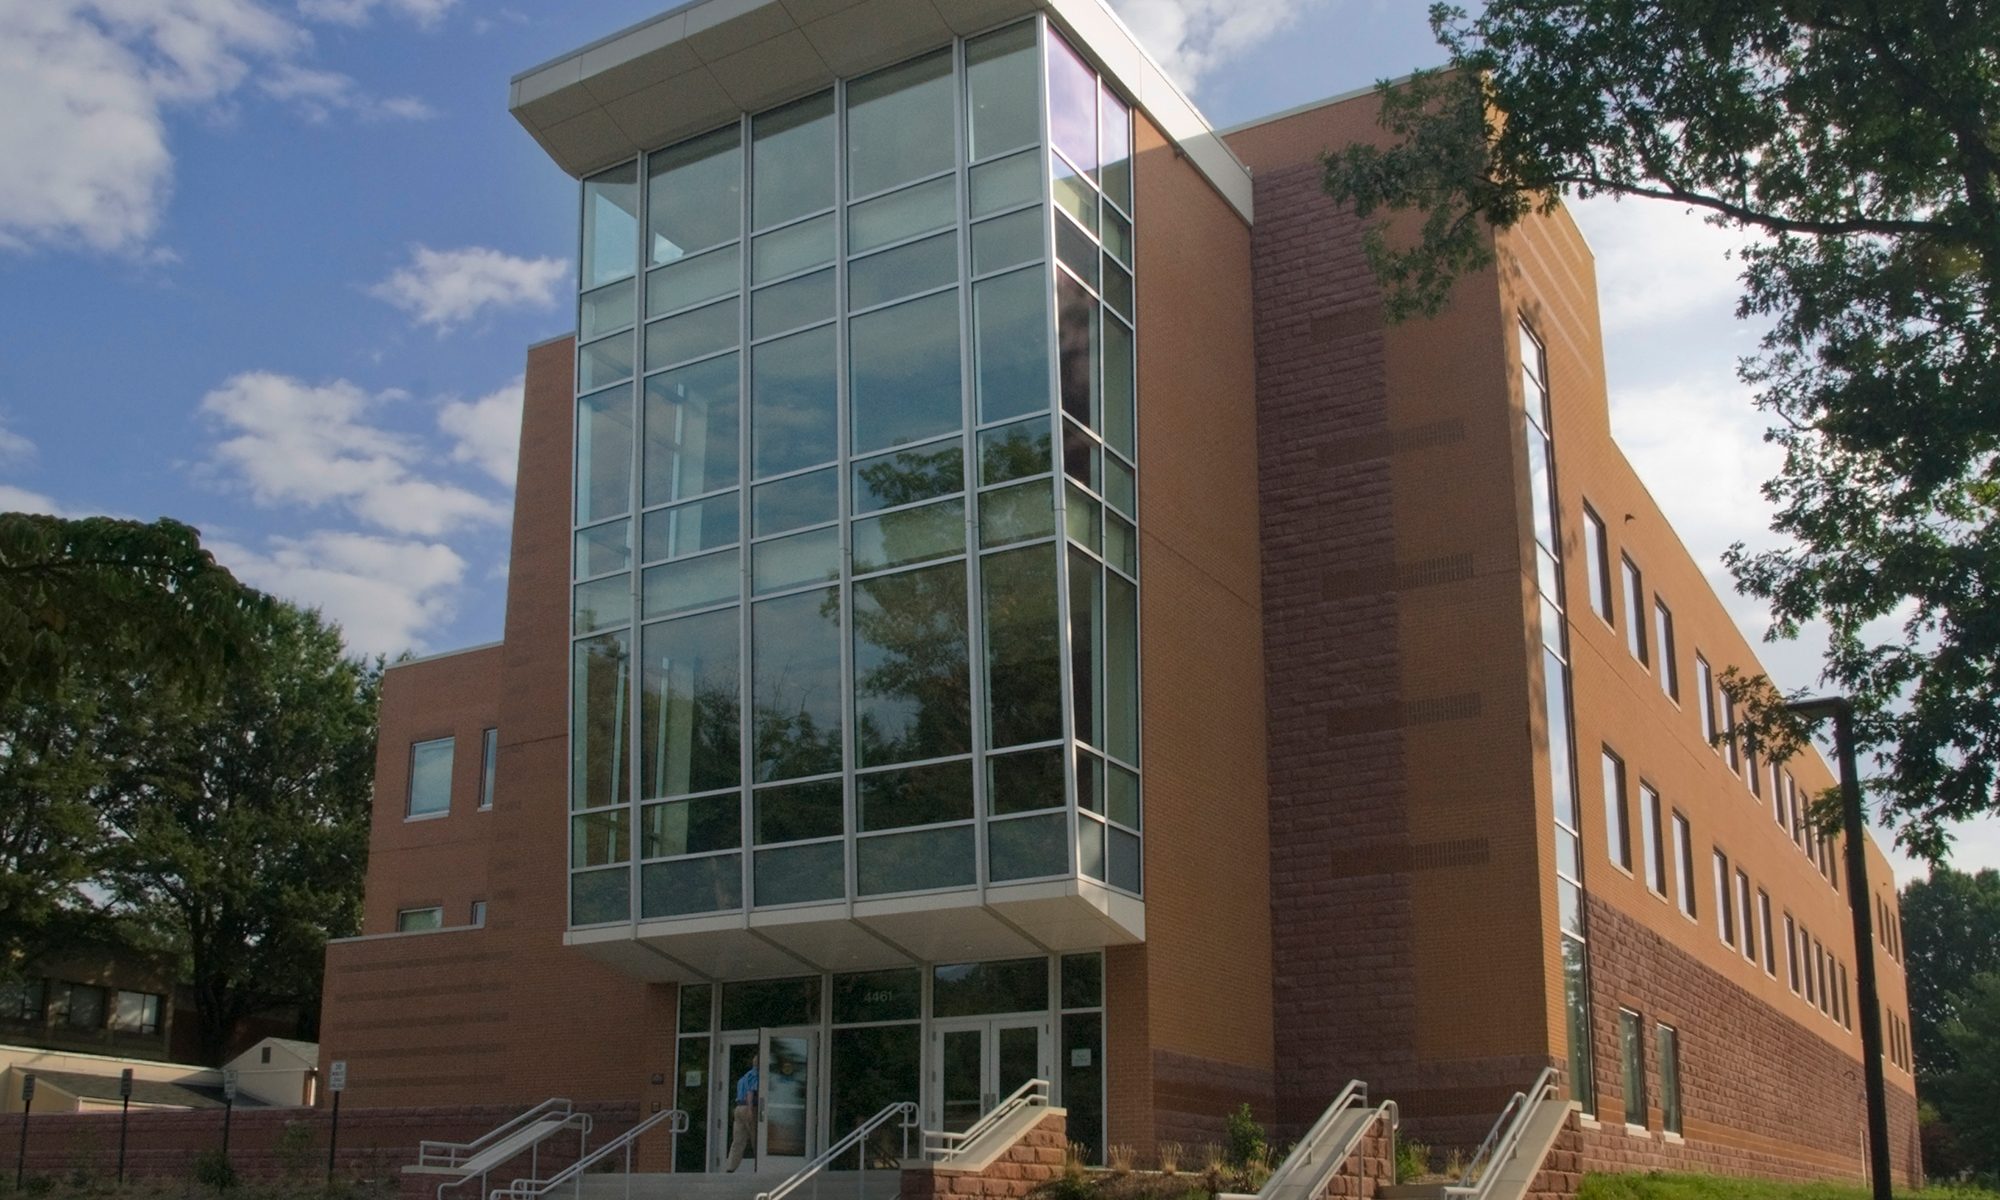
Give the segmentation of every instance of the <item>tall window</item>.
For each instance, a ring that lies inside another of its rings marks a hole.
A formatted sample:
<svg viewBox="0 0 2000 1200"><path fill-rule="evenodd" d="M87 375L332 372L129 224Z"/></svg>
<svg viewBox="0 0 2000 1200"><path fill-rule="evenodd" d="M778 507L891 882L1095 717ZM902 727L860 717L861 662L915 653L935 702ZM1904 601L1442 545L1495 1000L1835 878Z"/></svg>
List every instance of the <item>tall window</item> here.
<svg viewBox="0 0 2000 1200"><path fill-rule="evenodd" d="M497 728L487 728L482 731L482 750L479 809L491 809L493 802L496 770L497 766Z"/></svg>
<svg viewBox="0 0 2000 1200"><path fill-rule="evenodd" d="M1613 862L1628 872L1632 869L1632 855L1626 794L1624 762L1606 747L1602 752L1602 780L1608 853Z"/></svg>
<svg viewBox="0 0 2000 1200"><path fill-rule="evenodd" d="M1726 855L1717 848L1713 853L1717 928L1721 940L1734 947L1737 941L1731 890L1730 868Z"/></svg>
<svg viewBox="0 0 2000 1200"><path fill-rule="evenodd" d="M406 816L417 817L445 814L449 810L454 739L448 737L416 743L412 746L410 776Z"/></svg>
<svg viewBox="0 0 2000 1200"><path fill-rule="evenodd" d="M1613 612L1612 586L1609 570L1607 536L1603 521L1587 503L1583 507L1584 543L1591 610L1608 624L1615 624ZM1628 625L1638 623L1637 608L1628 612Z"/></svg>
<svg viewBox="0 0 2000 1200"><path fill-rule="evenodd" d="M1806 928L1801 925L1799 933L1799 945L1804 986L1803 997L1809 1005L1818 1005L1818 996L1816 981L1816 964L1815 949L1817 945Z"/></svg>
<svg viewBox="0 0 2000 1200"><path fill-rule="evenodd" d="M1781 830L1787 829L1786 804L1783 774L1778 762L1771 762L1769 766L1770 774L1770 784L1774 821Z"/></svg>
<svg viewBox="0 0 2000 1200"><path fill-rule="evenodd" d="M1677 811L1673 815L1674 852L1677 862L1679 903L1684 915L1695 919L1698 915L1695 887L1695 869L1691 834L1688 819Z"/></svg>
<svg viewBox="0 0 2000 1200"><path fill-rule="evenodd" d="M1628 556L1621 555L1621 570L1629 618L1626 625L1626 642L1629 651L1641 665L1647 665L1649 656L1649 641L1643 622L1639 617L1645 610L1645 594L1641 572Z"/></svg>
<svg viewBox="0 0 2000 1200"><path fill-rule="evenodd" d="M1665 603L1656 596L1654 602L1654 620L1659 668L1658 680L1662 689L1667 696L1678 703L1679 697L1678 673L1672 612Z"/></svg>
<svg viewBox="0 0 2000 1200"><path fill-rule="evenodd" d="M1696 658L1701 729L1703 740L1720 754L1720 748L1715 741L1718 731L1718 722L1713 675L1706 658L1698 653Z"/></svg>
<svg viewBox="0 0 2000 1200"><path fill-rule="evenodd" d="M1639 788L1642 809L1641 818L1642 848L1644 859L1646 883L1649 889L1664 898L1667 890L1664 837L1660 796L1654 788L1642 781Z"/></svg>
<svg viewBox="0 0 2000 1200"><path fill-rule="evenodd" d="M1740 915L1742 930L1741 948L1746 959L1755 964L1758 960L1757 942L1751 895L1752 891L1750 879L1745 872L1738 870L1736 876L1737 911Z"/></svg>
<svg viewBox="0 0 2000 1200"><path fill-rule="evenodd" d="M1619 1009L1619 1020L1622 1064L1622 1083L1625 1123L1635 1127L1645 1127L1648 1118L1646 1089L1645 1044L1641 1015L1627 1009Z"/></svg>
<svg viewBox="0 0 2000 1200"><path fill-rule="evenodd" d="M1663 1130L1678 1135L1683 1132L1679 1072L1679 1049L1677 1028L1662 1024L1657 1027L1657 1067L1660 1081Z"/></svg>
<svg viewBox="0 0 2000 1200"><path fill-rule="evenodd" d="M1735 733L1736 723L1735 719L1736 701L1723 696L1719 701L1723 725L1722 730L1724 737L1724 751L1729 768L1733 772L1741 773L1743 764L1741 747Z"/></svg>
<svg viewBox="0 0 2000 1200"><path fill-rule="evenodd" d="M1794 777L1787 772L1786 779L1786 800L1788 808L1791 835L1796 845L1803 849L1806 845L1806 827L1798 788Z"/></svg>
<svg viewBox="0 0 2000 1200"><path fill-rule="evenodd" d="M1788 912L1784 918L1787 964L1787 979L1790 990L1795 994L1800 994L1802 990L1798 928L1793 917Z"/></svg>
<svg viewBox="0 0 2000 1200"><path fill-rule="evenodd" d="M1773 935L1774 926L1771 900L1768 892L1758 889L1758 917L1763 946L1763 963L1766 974L1776 978L1776 953Z"/></svg>

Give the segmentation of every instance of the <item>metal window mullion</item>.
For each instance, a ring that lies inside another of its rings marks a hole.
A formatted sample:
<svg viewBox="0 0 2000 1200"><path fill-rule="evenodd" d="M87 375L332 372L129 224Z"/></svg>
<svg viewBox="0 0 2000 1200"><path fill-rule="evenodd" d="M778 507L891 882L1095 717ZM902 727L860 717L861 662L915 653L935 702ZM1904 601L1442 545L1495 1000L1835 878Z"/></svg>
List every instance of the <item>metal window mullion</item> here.
<svg viewBox="0 0 2000 1200"><path fill-rule="evenodd" d="M975 883L982 905L991 882L988 858L986 764L988 751L986 658L987 651L983 617L983 577L978 522L977 365L974 352L974 321L971 249L970 158L970 81L965 39L955 39L952 48L954 157L952 176L959 301L959 342L961 369L961 423L958 435L961 452L962 521L965 541L964 602L971 727Z"/></svg>
<svg viewBox="0 0 2000 1200"><path fill-rule="evenodd" d="M748 113L739 116L739 141L741 146L739 291L737 297L739 323L739 376L738 385L739 463L738 486L740 564L739 569L739 838L741 856L739 866L740 909L748 916L753 901L752 849L755 717L754 700L753 592L751 586L751 557L747 537L751 529L753 409L749 315L750 281L754 248L751 235L753 193L755 188L753 126ZM715 989L718 1006L721 988Z"/></svg>
<svg viewBox="0 0 2000 1200"><path fill-rule="evenodd" d="M843 902L848 919L853 920L858 893L858 787L855 776L858 760L858 733L855 710L854 587L852 517L854 510L852 474L850 363L849 344L851 321L848 290L848 120L845 79L836 79L833 90L835 270L836 447L838 531L838 617L842 737L841 834L843 861Z"/></svg>

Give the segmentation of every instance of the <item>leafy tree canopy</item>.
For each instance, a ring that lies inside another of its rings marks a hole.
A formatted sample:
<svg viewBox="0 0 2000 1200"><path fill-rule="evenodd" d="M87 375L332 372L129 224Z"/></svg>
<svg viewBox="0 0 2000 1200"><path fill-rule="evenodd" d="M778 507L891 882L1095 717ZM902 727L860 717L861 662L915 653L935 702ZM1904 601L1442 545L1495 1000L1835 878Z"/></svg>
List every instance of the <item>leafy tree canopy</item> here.
<svg viewBox="0 0 2000 1200"><path fill-rule="evenodd" d="M1901 892L1901 912L1910 1009L1910 1023L1920 1082L1927 1086L1951 1072L1958 1065L1955 1049L1943 1034L1976 976L2000 972L2000 871L1988 868L1973 875L1938 866L1924 879L1908 883Z"/></svg>
<svg viewBox="0 0 2000 1200"><path fill-rule="evenodd" d="M1606 193L1676 202L1756 235L1745 253L1739 314L1770 322L1759 355L1741 365L1786 454L1782 472L1765 486L1790 547L1757 554L1735 546L1727 558L1742 590L1771 604L1776 638L1819 618L1832 630L1826 681L1855 698L1858 733L1886 770L1872 783L1879 806L1910 850L1936 859L1949 847L1944 822L1992 810L2000 752L2000 342L1994 322L2000 274L2000 7L1985 0L1491 0L1475 18L1454 5L1433 5L1432 24L1450 62L1386 91L1381 118L1391 144L1347 146L1326 158L1326 190L1367 217L1410 209L1423 215L1419 235L1392 243L1384 221L1369 243L1394 318L1436 312L1455 278L1493 262L1492 234L1572 197ZM1867 626L1887 617L1897 632L1878 638Z"/></svg>
<svg viewBox="0 0 2000 1200"><path fill-rule="evenodd" d="M1947 1112L1957 1150L1973 1170L1983 1173L2000 1172L2000 973L1986 973L1970 982L1952 1019L1941 1030L1959 1063L1952 1073L1934 1085L1941 1108Z"/></svg>

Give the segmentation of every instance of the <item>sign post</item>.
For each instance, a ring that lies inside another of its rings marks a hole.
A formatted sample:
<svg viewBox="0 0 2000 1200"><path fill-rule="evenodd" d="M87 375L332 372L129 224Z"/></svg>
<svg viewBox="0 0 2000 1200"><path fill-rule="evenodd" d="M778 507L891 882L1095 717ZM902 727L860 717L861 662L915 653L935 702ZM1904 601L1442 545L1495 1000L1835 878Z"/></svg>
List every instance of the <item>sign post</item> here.
<svg viewBox="0 0 2000 1200"><path fill-rule="evenodd" d="M21 1094L23 1105L15 1185L17 1192L22 1187L28 1138L29 1121L36 1084L36 1076L32 1073L25 1073L22 1081Z"/></svg>
<svg viewBox="0 0 2000 1200"><path fill-rule="evenodd" d="M117 1176L118 1181L122 1186L126 1161L127 1141L127 1131L129 1119L129 1107L133 1089L133 1069L128 1067L121 1071L120 1082L121 1112L120 1137Z"/></svg>
<svg viewBox="0 0 2000 1200"><path fill-rule="evenodd" d="M229 1159L230 1136L234 1102L237 1092L237 1071L226 1068L223 1072L223 1088L225 1099L225 1110L221 1150L225 1164Z"/></svg>
<svg viewBox="0 0 2000 1200"><path fill-rule="evenodd" d="M347 1065L345 1060L334 1060L330 1063L328 1084L332 1097L331 1122L327 1166L327 1179L330 1184L333 1179L335 1166L341 1093L345 1090L347 1082Z"/></svg>

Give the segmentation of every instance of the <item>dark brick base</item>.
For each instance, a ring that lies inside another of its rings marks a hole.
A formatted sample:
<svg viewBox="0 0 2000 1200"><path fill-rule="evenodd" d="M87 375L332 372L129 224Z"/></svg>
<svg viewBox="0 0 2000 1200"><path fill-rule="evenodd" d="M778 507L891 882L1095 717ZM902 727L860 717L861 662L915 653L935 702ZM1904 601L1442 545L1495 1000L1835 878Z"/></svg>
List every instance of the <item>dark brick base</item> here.
<svg viewBox="0 0 2000 1200"><path fill-rule="evenodd" d="M1053 1112L1028 1131L1007 1151L981 1171L960 1171L939 1167L909 1168L902 1171L901 1200L938 1200L942 1197L972 1197L1020 1200L1063 1173L1067 1144L1067 1116Z"/></svg>

